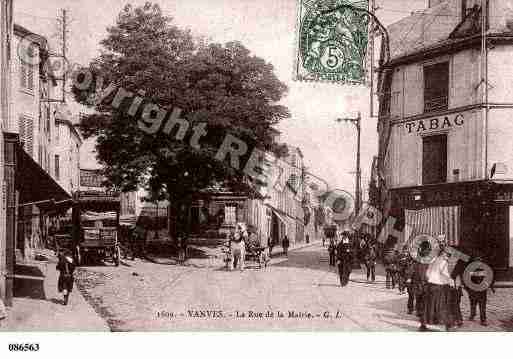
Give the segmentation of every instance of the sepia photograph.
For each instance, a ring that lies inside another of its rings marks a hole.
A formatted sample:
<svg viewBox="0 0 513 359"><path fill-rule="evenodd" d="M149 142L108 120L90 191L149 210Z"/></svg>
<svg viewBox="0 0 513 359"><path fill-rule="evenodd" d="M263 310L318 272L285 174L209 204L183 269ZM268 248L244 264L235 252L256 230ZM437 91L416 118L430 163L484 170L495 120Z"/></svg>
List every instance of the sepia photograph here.
<svg viewBox="0 0 513 359"><path fill-rule="evenodd" d="M44 340L30 340L22 333L58 333L100 333L107 342L116 332L207 333L324 333L397 334L457 336L464 333L500 333L513 330L513 0L0 0L0 341L8 356L17 352L43 352ZM389 338L369 346L389 346ZM265 348L266 339L254 340Z"/></svg>

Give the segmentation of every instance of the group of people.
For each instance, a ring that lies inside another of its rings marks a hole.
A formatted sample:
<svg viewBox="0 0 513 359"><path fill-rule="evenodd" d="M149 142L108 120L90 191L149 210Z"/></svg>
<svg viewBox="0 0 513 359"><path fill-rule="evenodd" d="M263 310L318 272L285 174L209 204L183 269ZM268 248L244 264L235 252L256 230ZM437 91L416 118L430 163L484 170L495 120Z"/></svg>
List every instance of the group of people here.
<svg viewBox="0 0 513 359"><path fill-rule="evenodd" d="M352 269L352 265L354 260L365 265L367 277L367 281L375 282L375 269L378 256L378 251L375 243L370 235L366 233L352 233L348 231L343 231L338 237L330 238L328 247L329 259L329 265L334 266L338 265L343 267L343 270L338 272L342 275L341 283L347 284L349 277L348 273L350 273Z"/></svg>
<svg viewBox="0 0 513 359"><path fill-rule="evenodd" d="M474 320L479 306L481 325L487 326L486 308L487 300L487 290L478 291L471 285L463 280L464 274L469 263L482 260L477 256L467 263L459 260L455 263L451 259L451 254L446 250L446 244L443 236L439 236L439 254L429 262L414 259L405 246L402 252L384 259L387 275L387 288L394 288L397 283L400 293L408 292L407 310L408 314L416 313L419 319L421 331L427 330L427 325L444 325L447 331L454 327L461 327L463 323L463 317L461 311L461 301L465 290L468 294L470 305L470 315L469 320ZM484 272L480 270L469 271L471 282L478 285L483 281ZM431 250L429 243L425 242L418 249L417 258L429 258ZM490 290L494 291L493 281Z"/></svg>

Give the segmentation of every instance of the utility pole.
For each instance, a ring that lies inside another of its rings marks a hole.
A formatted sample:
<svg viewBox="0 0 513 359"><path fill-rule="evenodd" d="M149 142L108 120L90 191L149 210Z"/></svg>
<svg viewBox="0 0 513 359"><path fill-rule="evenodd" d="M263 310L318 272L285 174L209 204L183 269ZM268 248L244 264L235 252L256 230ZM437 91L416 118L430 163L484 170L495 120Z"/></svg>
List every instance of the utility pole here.
<svg viewBox="0 0 513 359"><path fill-rule="evenodd" d="M354 124L357 130L357 149L356 164L355 197L355 212L356 216L360 211L361 207L361 169L360 165L361 149L361 114L362 113L358 112L358 116L355 118L347 118L339 119L335 120L340 123L341 121L350 122Z"/></svg>
<svg viewBox="0 0 513 359"><path fill-rule="evenodd" d="M373 117L374 115L374 69L375 55L374 26L374 19L371 15L370 19L368 37L369 37L368 41L370 49L370 116ZM375 14L376 7L375 4L375 0L370 0L369 5L369 10L371 14Z"/></svg>
<svg viewBox="0 0 513 359"><path fill-rule="evenodd" d="M66 62L67 42L67 11L66 9L62 9L62 19L61 17L62 25L62 47L63 67ZM66 82L67 78L66 77L66 71L63 71L62 95L63 103L66 103L66 98L65 94Z"/></svg>

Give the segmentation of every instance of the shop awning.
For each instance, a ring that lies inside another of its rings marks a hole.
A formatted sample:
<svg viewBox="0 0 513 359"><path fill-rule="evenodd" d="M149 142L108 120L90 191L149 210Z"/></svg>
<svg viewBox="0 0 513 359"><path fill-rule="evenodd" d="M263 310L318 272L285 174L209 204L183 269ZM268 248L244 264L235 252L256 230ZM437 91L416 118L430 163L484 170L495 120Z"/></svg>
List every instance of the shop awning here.
<svg viewBox="0 0 513 359"><path fill-rule="evenodd" d="M275 214L278 219L279 219L285 226L287 222L286 221L283 216L278 212L280 211L271 206L269 206L269 207L273 213L274 214Z"/></svg>
<svg viewBox="0 0 513 359"><path fill-rule="evenodd" d="M17 182L20 193L20 198L19 205L21 206L33 204L47 206L52 203L64 203L64 201L71 201L71 196L45 171L21 148L19 152L17 167Z"/></svg>
<svg viewBox="0 0 513 359"><path fill-rule="evenodd" d="M431 207L416 211L414 210L405 210L405 221L407 226L405 232L406 238L411 240L418 235L429 235L436 238L439 235L445 235L448 245L455 246L459 245L460 227L460 206L449 206L447 207Z"/></svg>

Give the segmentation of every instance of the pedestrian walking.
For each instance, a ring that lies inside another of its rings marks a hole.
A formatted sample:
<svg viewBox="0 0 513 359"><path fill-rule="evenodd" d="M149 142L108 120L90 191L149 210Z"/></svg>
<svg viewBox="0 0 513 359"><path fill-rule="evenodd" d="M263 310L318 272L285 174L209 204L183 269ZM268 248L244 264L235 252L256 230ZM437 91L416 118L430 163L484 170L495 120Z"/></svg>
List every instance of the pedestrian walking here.
<svg viewBox="0 0 513 359"><path fill-rule="evenodd" d="M75 264L71 255L68 255L61 252L59 255L58 262L56 269L59 271L58 284L58 289L59 293L63 293L63 304L67 305L69 300L69 296L72 291L74 282L74 276Z"/></svg>
<svg viewBox="0 0 513 359"><path fill-rule="evenodd" d="M394 247L388 247L384 252L383 263L385 267L386 275L386 289L394 289L396 284L397 272L397 261L398 251L395 250Z"/></svg>
<svg viewBox="0 0 513 359"><path fill-rule="evenodd" d="M270 259L272 255L272 251L274 246L274 242L271 236L269 236L268 239L269 258Z"/></svg>
<svg viewBox="0 0 513 359"><path fill-rule="evenodd" d="M329 261L329 265L332 266L336 266L336 248L337 246L334 238L331 238L328 247Z"/></svg>
<svg viewBox="0 0 513 359"><path fill-rule="evenodd" d="M448 255L444 250L441 242L439 255L429 264L427 271L427 288L425 300L424 312L421 321L420 330L426 330L426 325L430 324L439 325L444 325L447 331L454 325L451 304L451 287L454 288L454 281L450 275L448 265Z"/></svg>
<svg viewBox="0 0 513 359"><path fill-rule="evenodd" d="M376 249L374 244L370 243L369 243L365 252L366 252L364 258L365 268L366 266L367 281L371 280L373 283L375 280L375 270L377 255Z"/></svg>
<svg viewBox="0 0 513 359"><path fill-rule="evenodd" d="M424 300L427 287L427 278L426 273L429 265L425 263L421 263L420 261L412 261L406 271L406 290L408 293L408 314L412 314L414 310L419 319L424 313Z"/></svg>
<svg viewBox="0 0 513 359"><path fill-rule="evenodd" d="M241 226L237 225L236 229L231 238L230 243L231 257L233 261L233 265L229 269L236 269L239 264L239 266L241 271L245 270L244 269L245 255L245 246L243 230Z"/></svg>
<svg viewBox="0 0 513 359"><path fill-rule="evenodd" d="M352 255L350 246L348 233L344 233L341 239L336 248L336 253L338 264L340 283L342 287L346 286L348 284L352 267Z"/></svg>
<svg viewBox="0 0 513 359"><path fill-rule="evenodd" d="M309 234L306 234L306 244L309 244L310 240Z"/></svg>
<svg viewBox="0 0 513 359"><path fill-rule="evenodd" d="M186 261L187 247L187 240L183 234L178 237L178 241L177 245L178 249L178 261L179 263L183 263Z"/></svg>
<svg viewBox="0 0 513 359"><path fill-rule="evenodd" d="M282 241L282 245L285 256L288 256L288 251L290 244L290 242L287 235L285 235Z"/></svg>
<svg viewBox="0 0 513 359"><path fill-rule="evenodd" d="M488 325L486 312L487 300L487 294L488 288L480 291L473 289L471 285L463 283L466 290L468 294L470 303L470 315L469 320L472 321L474 320L477 313L477 307L479 307L480 321L481 325L486 326ZM469 273L470 280L473 284L478 286L481 285L486 276L484 269L479 268ZM492 278L489 288L495 294L494 281ZM475 262L483 262L480 257L476 257L468 264Z"/></svg>
<svg viewBox="0 0 513 359"><path fill-rule="evenodd" d="M398 286L400 294L404 294L406 290L406 283L407 277L406 272L411 260L408 250L408 246L404 246L401 253L398 255L397 262L397 278Z"/></svg>
<svg viewBox="0 0 513 359"><path fill-rule="evenodd" d="M451 277L454 281L455 285L451 292L451 309L455 324L460 328L463 324L463 318L461 310L461 299L463 295L463 276L467 263L459 259L454 266L453 270L451 272Z"/></svg>

